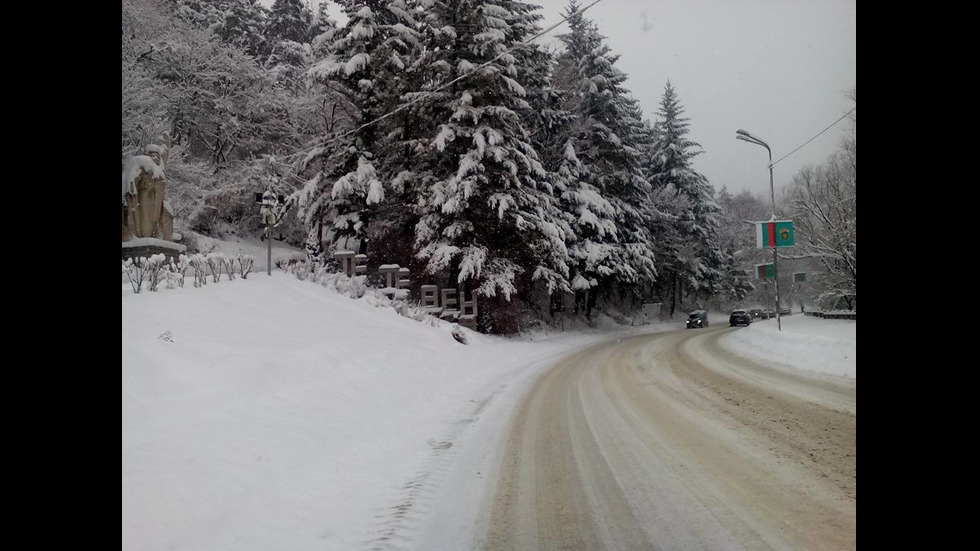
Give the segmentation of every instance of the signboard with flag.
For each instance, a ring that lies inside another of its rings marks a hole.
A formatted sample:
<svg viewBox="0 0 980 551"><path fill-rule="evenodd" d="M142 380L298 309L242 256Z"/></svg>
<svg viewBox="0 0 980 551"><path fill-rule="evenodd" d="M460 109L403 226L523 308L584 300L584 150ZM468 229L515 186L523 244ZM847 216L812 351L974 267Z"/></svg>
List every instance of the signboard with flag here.
<svg viewBox="0 0 980 551"><path fill-rule="evenodd" d="M770 279L774 278L775 269L774 268L774 264L771 263L767 264L760 264L756 265L756 274L759 279Z"/></svg>
<svg viewBox="0 0 980 551"><path fill-rule="evenodd" d="M793 274L794 282L801 283L806 282L806 273L804 272L798 272Z"/></svg>
<svg viewBox="0 0 980 551"><path fill-rule="evenodd" d="M795 242L795 234L792 221L769 221L756 223L757 245L758 248L786 247L793 246Z"/></svg>

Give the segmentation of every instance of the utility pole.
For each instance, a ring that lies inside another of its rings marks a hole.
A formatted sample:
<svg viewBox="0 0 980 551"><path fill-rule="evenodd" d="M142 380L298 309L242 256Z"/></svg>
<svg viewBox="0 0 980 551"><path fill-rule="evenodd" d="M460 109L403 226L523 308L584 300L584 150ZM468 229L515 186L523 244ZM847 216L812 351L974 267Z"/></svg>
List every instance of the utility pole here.
<svg viewBox="0 0 980 551"><path fill-rule="evenodd" d="M773 167L771 150L768 144L764 141L750 134L744 130L740 129L736 131L736 139L737 139L765 147L769 155L770 190L771 200L771 217L770 222L776 223L773 175ZM772 246L774 273L774 279L776 307L776 315L778 328L781 332L781 324L779 308L778 268L777 263L778 253L774 242Z"/></svg>

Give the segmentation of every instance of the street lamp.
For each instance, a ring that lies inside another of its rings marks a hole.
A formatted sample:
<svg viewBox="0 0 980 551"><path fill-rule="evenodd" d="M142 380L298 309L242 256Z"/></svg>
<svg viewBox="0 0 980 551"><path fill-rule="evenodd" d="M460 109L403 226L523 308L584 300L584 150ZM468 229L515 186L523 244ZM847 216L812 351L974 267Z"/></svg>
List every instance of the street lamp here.
<svg viewBox="0 0 980 551"><path fill-rule="evenodd" d="M744 141L765 147L769 154L770 189L771 199L771 222L775 222L776 218L775 213L775 207L773 177L773 167L771 150L768 144L763 140L742 129L736 130L736 139ZM773 256L775 293L776 295L776 313L778 330L781 330L780 306L778 280L778 267L777 262L778 254L775 245L772 248Z"/></svg>
<svg viewBox="0 0 980 551"><path fill-rule="evenodd" d="M273 228L278 226L291 206L292 202L286 202L284 195L277 195L270 189L263 193L255 193L255 200L260 206L260 214L262 222L265 226L264 235L267 241L267 274L271 277L272 255L271 249L272 233Z"/></svg>

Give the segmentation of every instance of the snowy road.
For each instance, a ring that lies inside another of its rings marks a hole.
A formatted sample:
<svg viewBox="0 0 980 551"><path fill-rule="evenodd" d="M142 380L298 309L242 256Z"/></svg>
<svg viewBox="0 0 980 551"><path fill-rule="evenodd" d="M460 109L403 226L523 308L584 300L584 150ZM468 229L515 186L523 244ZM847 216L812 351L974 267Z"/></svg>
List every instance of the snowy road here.
<svg viewBox="0 0 980 551"><path fill-rule="evenodd" d="M718 340L733 329L724 328L651 334L598 345L569 356L539 378L520 403L508 434L497 478L476 539L479 549L852 549L856 547L856 383L767 368L727 351Z"/></svg>

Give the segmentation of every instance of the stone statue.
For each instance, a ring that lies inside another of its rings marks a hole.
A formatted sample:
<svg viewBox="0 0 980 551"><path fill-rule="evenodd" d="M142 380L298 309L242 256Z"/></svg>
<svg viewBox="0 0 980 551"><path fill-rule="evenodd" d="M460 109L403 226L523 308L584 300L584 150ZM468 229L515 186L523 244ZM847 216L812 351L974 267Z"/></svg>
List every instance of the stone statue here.
<svg viewBox="0 0 980 551"><path fill-rule="evenodd" d="M173 241L173 213L165 200L166 180L164 171L169 157L170 135L162 134L155 143L149 144L145 149L145 155L137 155L128 160L123 172L122 201L123 207L122 232L124 241L136 238L152 237L169 241Z"/></svg>

